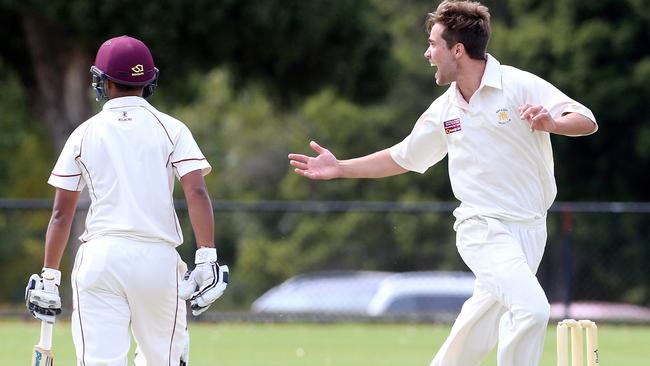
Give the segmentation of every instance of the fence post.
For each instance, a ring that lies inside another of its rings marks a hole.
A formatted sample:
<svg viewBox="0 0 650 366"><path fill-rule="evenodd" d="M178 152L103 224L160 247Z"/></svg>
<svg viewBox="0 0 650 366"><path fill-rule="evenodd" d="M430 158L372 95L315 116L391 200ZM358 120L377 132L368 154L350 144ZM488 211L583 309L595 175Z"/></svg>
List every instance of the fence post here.
<svg viewBox="0 0 650 366"><path fill-rule="evenodd" d="M574 261L574 257L572 245L573 217L573 210L570 204L563 205L562 214L562 244L561 269L563 276L563 285L564 289L562 299L564 307L564 314L563 318L570 318L569 310L572 300L572 286L574 274L574 270L573 265Z"/></svg>

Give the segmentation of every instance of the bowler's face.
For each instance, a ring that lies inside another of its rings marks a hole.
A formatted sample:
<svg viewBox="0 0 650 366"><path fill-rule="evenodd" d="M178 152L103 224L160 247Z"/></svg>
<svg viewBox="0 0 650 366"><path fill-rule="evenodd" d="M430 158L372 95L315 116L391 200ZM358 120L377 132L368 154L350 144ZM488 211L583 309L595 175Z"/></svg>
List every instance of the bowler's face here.
<svg viewBox="0 0 650 366"><path fill-rule="evenodd" d="M429 46L423 56L428 60L431 65L437 68L435 75L436 83L439 85L446 85L456 80L457 72L457 66L456 61L452 52L447 46L446 41L441 37L444 30L444 26L438 23L435 23L431 30L428 40Z"/></svg>

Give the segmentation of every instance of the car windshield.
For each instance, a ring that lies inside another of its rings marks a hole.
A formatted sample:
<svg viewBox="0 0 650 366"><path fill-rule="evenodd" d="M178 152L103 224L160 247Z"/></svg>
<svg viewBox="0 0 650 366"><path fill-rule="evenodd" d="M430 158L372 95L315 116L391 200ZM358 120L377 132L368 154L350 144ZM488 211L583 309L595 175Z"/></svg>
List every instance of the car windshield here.
<svg viewBox="0 0 650 366"><path fill-rule="evenodd" d="M389 274L381 272L357 272L351 273L317 274L297 277L274 288L258 299L253 305L253 310L257 311L278 312L328 312L356 314L365 314L367 305L376 292L379 285Z"/></svg>

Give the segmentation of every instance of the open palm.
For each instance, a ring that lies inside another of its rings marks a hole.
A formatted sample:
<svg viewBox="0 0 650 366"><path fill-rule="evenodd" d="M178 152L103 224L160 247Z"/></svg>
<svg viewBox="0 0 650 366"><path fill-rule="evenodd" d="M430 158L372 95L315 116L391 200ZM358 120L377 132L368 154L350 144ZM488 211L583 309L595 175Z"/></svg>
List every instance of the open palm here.
<svg viewBox="0 0 650 366"><path fill-rule="evenodd" d="M326 180L340 177L340 167L337 158L328 150L322 147L312 140L309 146L319 155L315 157L311 157L306 155L292 153L288 155L290 161L290 165L294 167L294 172L305 177L316 180Z"/></svg>

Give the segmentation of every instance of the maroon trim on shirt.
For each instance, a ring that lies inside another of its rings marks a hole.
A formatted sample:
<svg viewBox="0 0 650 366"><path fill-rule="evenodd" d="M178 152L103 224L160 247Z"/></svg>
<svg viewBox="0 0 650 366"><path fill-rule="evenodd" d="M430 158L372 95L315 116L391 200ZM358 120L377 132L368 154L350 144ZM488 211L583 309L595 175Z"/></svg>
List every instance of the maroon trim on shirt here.
<svg viewBox="0 0 650 366"><path fill-rule="evenodd" d="M53 172L50 174L53 175L57 177L61 177L64 178L80 176L81 174L82 173L77 174L67 175L57 174Z"/></svg>
<svg viewBox="0 0 650 366"><path fill-rule="evenodd" d="M205 156L204 158L191 158L183 159L176 161L172 162L172 166L178 163L179 163L187 161L199 161L206 160Z"/></svg>
<svg viewBox="0 0 650 366"><path fill-rule="evenodd" d="M170 164L170 160L173 153L173 150L170 152L165 165L166 167Z"/></svg>
<svg viewBox="0 0 650 366"><path fill-rule="evenodd" d="M92 186L92 181L90 177L90 173L81 160L82 153L83 147L83 143L88 132L88 131L90 124L88 124L85 129L79 145L79 153L74 159L80 163L86 171L88 174L88 178L90 181L89 191L91 190ZM79 180L77 184L76 190L79 191L79 187L80 187L83 176L81 173L80 176ZM94 192L94 187L93 189L93 195L97 198L96 194ZM92 209L90 211L92 214Z"/></svg>
<svg viewBox="0 0 650 366"><path fill-rule="evenodd" d="M84 131L83 135L80 141L79 148L79 154L74 158L76 159L80 159L82 154L83 144L85 138L88 132L88 129L90 125L90 123L89 123Z"/></svg>
<svg viewBox="0 0 650 366"><path fill-rule="evenodd" d="M170 143L171 143L172 147L174 147L174 145L173 141L170 136L166 128L162 122L156 115L156 114L151 111L147 108L143 106L140 107L142 108L149 112L158 122L165 132L167 136Z"/></svg>
<svg viewBox="0 0 650 366"><path fill-rule="evenodd" d="M81 165L85 170L87 174L89 183L89 191L92 192L92 193L96 200L97 198L97 196L94 190L93 181L92 183L92 178L88 169L80 158L78 160Z"/></svg>

